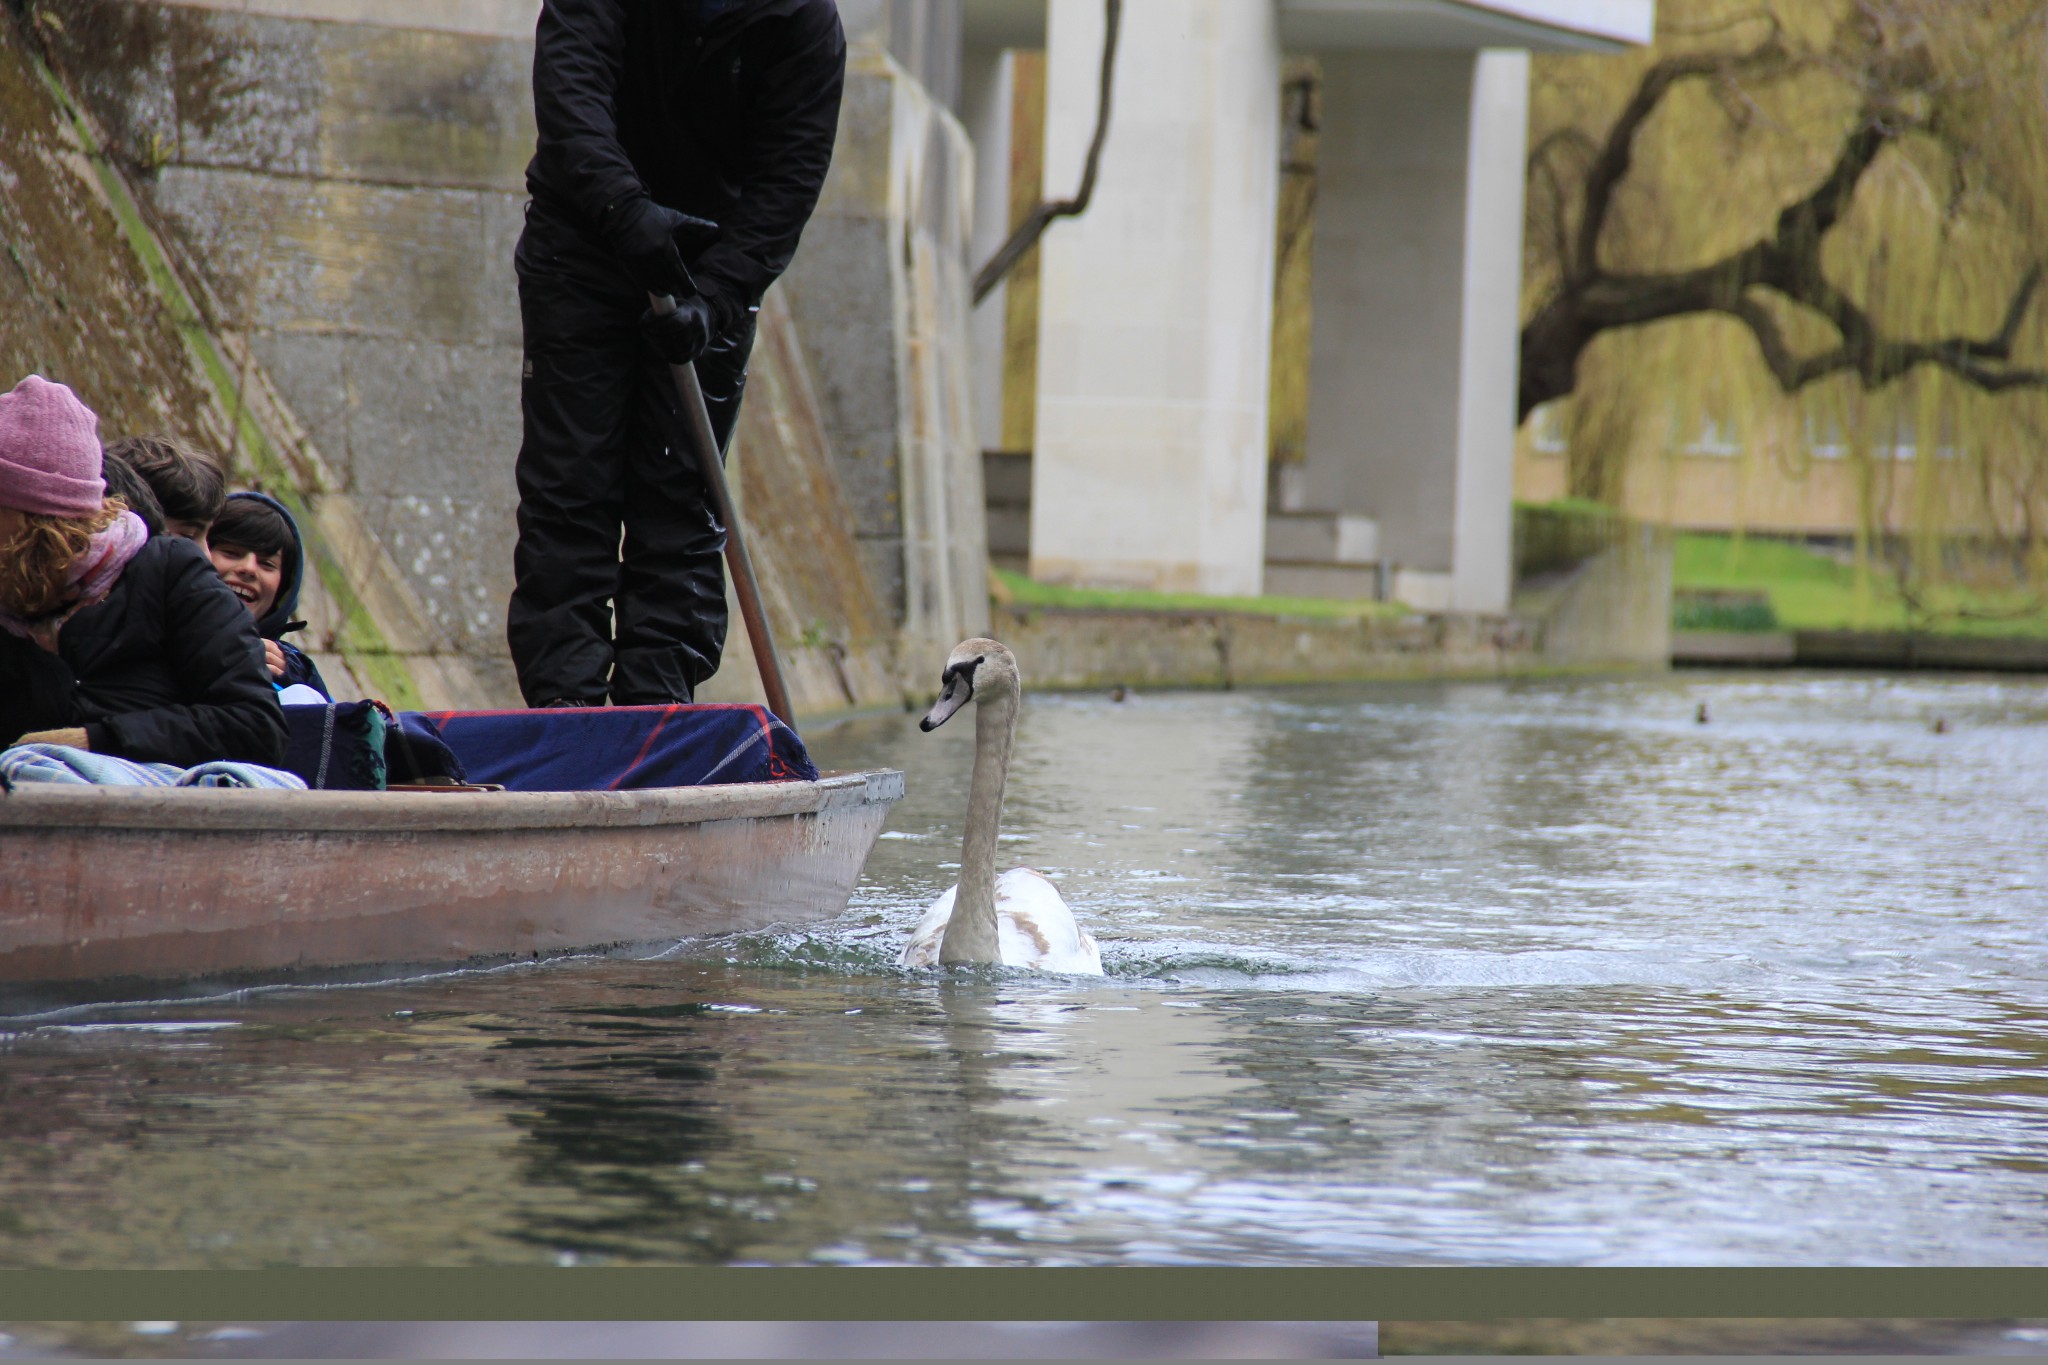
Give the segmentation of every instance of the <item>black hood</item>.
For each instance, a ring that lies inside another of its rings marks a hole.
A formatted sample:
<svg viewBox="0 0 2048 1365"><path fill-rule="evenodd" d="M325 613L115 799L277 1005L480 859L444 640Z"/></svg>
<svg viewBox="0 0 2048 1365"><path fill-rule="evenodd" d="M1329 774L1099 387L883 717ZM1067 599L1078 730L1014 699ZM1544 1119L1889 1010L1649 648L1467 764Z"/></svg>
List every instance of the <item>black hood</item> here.
<svg viewBox="0 0 2048 1365"><path fill-rule="evenodd" d="M277 597L270 610L256 622L259 635L266 639L279 640L293 624L302 586L305 556L302 537L293 514L280 501L262 492L242 491L229 494L227 499L253 499L271 508L282 515L290 535L282 557L280 586Z"/></svg>

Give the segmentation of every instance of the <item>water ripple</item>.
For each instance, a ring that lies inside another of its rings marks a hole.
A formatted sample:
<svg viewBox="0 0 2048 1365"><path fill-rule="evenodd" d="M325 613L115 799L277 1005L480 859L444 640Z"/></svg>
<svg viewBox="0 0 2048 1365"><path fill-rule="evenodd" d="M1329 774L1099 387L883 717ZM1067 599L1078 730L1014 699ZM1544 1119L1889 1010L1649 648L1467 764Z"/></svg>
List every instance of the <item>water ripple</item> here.
<svg viewBox="0 0 2048 1365"><path fill-rule="evenodd" d="M644 961L594 958L489 972L61 1012L0 1034L0 1265L194 1266L531 1263L1156 1264L2042 1264L2048 1244L2048 684L2029 679L1776 676L1544 683L1486 682L1106 698L1033 696L1023 716L1006 817L1005 856L1054 874L1105 950L1105 979L897 968L904 935L956 872L971 741L880 718L814 736L823 766L902 766L911 784L847 914L835 923L680 944Z"/></svg>

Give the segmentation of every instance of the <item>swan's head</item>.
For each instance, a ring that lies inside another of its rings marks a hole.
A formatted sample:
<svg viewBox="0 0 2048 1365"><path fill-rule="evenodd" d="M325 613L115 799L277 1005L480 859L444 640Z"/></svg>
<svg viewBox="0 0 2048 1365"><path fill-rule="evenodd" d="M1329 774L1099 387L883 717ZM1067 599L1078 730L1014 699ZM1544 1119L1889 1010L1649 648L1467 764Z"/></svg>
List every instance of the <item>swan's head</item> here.
<svg viewBox="0 0 2048 1365"><path fill-rule="evenodd" d="M1016 660L1007 647L992 639L974 638L962 642L951 651L942 675L942 688L937 701L920 723L920 730L927 732L937 728L969 702L1000 693L1016 694L1019 679Z"/></svg>

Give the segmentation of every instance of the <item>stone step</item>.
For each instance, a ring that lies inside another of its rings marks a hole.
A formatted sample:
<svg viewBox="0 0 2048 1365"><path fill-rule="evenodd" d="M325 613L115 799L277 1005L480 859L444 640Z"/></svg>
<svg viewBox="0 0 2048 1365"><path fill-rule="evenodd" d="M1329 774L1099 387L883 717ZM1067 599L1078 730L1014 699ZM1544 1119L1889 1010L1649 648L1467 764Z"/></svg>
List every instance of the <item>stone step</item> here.
<svg viewBox="0 0 2048 1365"><path fill-rule="evenodd" d="M1269 561L1307 561L1368 566L1379 558L1376 522L1371 518L1354 514L1310 511L1306 512L1269 512L1266 521L1266 556Z"/></svg>
<svg viewBox="0 0 2048 1365"><path fill-rule="evenodd" d="M1798 662L1795 636L1789 631L1673 631L1671 637L1671 661L1676 664L1732 666L1791 665Z"/></svg>
<svg viewBox="0 0 2048 1365"><path fill-rule="evenodd" d="M986 506L987 540L990 556L1025 556L1029 554L1030 514L1028 503L1021 507L991 502Z"/></svg>
<svg viewBox="0 0 2048 1365"><path fill-rule="evenodd" d="M982 452L986 502L991 507L1029 507L1031 494L1031 455L1027 452L986 451Z"/></svg>
<svg viewBox="0 0 2048 1365"><path fill-rule="evenodd" d="M1359 564L1320 560L1286 560L1269 558L1264 567L1263 593L1270 596L1306 597L1353 600L1383 600L1386 589L1378 563Z"/></svg>

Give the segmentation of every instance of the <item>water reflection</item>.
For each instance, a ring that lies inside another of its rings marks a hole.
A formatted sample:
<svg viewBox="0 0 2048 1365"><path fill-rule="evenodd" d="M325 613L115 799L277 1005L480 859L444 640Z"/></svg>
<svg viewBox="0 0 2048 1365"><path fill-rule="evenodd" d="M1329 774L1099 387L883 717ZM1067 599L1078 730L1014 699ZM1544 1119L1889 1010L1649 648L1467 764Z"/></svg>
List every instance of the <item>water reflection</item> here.
<svg viewBox="0 0 2048 1365"><path fill-rule="evenodd" d="M678 1239L700 1246L715 1259L727 1259L742 1245L731 1224L746 1211L708 1201L691 1174L732 1139L710 1093L719 1057L693 1027L707 1010L700 1002L565 1008L550 1012L547 1033L512 1023L478 1024L480 1032L501 1035L494 1049L520 1054L527 1075L520 1085L478 1086L477 1097L507 1106L506 1120L520 1132L520 1178L530 1185L562 1187L577 1197L570 1209L528 1209L512 1235L563 1255L629 1256Z"/></svg>

